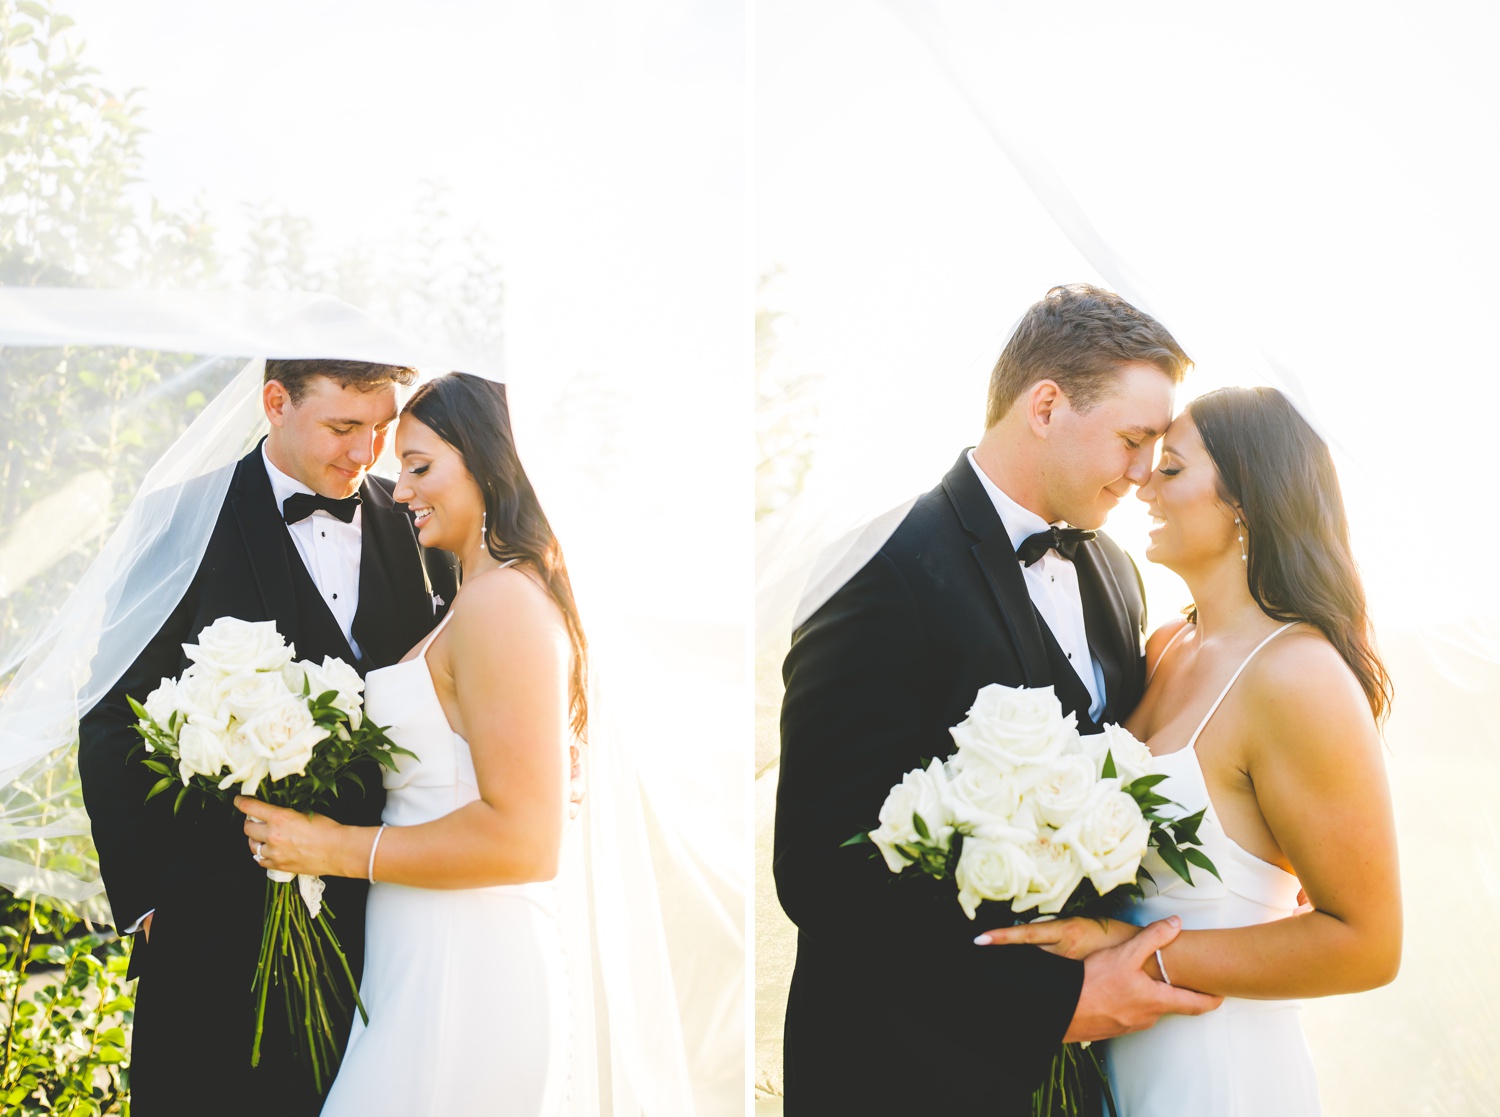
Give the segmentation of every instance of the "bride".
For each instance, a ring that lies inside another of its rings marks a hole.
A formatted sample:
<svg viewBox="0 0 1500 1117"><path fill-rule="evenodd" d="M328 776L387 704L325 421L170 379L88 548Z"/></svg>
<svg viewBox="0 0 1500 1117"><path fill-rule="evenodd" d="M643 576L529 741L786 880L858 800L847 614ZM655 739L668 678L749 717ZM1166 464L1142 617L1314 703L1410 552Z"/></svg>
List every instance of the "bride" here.
<svg viewBox="0 0 1500 1117"><path fill-rule="evenodd" d="M344 1061L323 1109L324 1115L498 1113L523 1117L559 1114L567 1101L569 1052L584 1021L572 1020L559 903L560 875L577 871L567 849L570 738L583 739L587 724L585 639L560 549L515 452L502 386L457 372L423 384L405 405L395 436L401 471L393 496L413 512L420 544L452 552L462 565L461 587L443 621L400 662L367 674L366 714L415 755L384 775L387 797L380 827L346 825L239 797L252 854L267 869L370 879L362 992L369 1026L356 1021Z"/></svg>
<svg viewBox="0 0 1500 1117"><path fill-rule="evenodd" d="M1147 964L1157 979L1226 998L1219 1010L1197 1017L1167 1016L1151 1029L1107 1041L1106 1064L1120 1116L1308 1117L1319 1112L1316 1078L1298 1018L1298 998L1357 992L1389 983L1399 967L1402 920L1394 827L1377 726L1390 704L1389 680L1370 640L1363 589L1349 548L1347 520L1328 448L1282 394L1273 389L1228 388L1195 399L1166 431L1158 470L1138 493L1156 522L1146 556L1182 576L1193 595L1188 617L1163 626L1147 641L1148 687L1126 727L1147 744L1167 778L1157 789L1188 813L1206 810L1199 836L1221 879L1194 868L1191 888L1152 855L1146 863L1158 885L1116 920L1063 919L989 931L993 944L1029 943L1077 960L1134 937L1139 926L1176 915L1185 930Z"/></svg>

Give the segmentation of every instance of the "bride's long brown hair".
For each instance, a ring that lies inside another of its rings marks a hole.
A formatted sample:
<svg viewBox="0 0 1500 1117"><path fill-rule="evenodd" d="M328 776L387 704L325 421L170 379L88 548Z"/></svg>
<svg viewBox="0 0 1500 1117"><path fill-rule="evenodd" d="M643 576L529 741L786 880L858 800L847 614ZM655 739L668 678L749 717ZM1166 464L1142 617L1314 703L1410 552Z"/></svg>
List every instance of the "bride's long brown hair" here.
<svg viewBox="0 0 1500 1117"><path fill-rule="evenodd" d="M492 556L501 562L517 560L530 566L542 579L564 618L572 649L569 708L571 729L581 742L587 738L587 645L561 549L515 451L505 386L470 374L452 373L429 381L414 392L401 412L412 415L458 451L482 492L486 516L486 548Z"/></svg>
<svg viewBox="0 0 1500 1117"><path fill-rule="evenodd" d="M1331 642L1358 679L1377 722L1388 714L1392 696L1392 682L1375 648L1363 586L1349 544L1348 521L1329 448L1284 395L1274 388L1230 388L1213 391L1194 400L1186 408L1218 473L1220 498L1242 510L1246 527L1248 584L1253 599L1268 616L1284 622L1302 622L1317 628Z"/></svg>

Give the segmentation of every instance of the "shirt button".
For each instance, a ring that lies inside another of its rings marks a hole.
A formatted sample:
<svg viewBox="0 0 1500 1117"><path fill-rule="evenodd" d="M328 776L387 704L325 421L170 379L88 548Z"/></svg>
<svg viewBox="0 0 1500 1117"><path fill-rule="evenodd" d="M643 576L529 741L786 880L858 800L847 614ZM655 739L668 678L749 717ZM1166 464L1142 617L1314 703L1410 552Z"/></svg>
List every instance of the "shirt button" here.
<svg viewBox="0 0 1500 1117"><path fill-rule="evenodd" d="M339 594L335 593L331 595L333 600L337 600Z"/></svg>
<svg viewBox="0 0 1500 1117"><path fill-rule="evenodd" d="M320 534L322 537L326 537L326 531L321 531Z"/></svg>

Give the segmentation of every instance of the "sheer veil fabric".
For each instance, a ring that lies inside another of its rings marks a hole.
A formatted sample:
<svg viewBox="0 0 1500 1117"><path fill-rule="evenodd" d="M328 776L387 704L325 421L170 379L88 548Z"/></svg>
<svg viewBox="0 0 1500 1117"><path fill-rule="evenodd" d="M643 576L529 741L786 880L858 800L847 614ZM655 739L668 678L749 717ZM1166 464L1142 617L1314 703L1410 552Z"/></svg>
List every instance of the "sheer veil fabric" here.
<svg viewBox="0 0 1500 1117"><path fill-rule="evenodd" d="M1440 792L1447 766L1500 776L1487 736L1500 679L1500 598L1492 574L1491 460L1500 401L1487 329L1500 289L1490 266L1500 244L1480 135L1500 82L1473 42L1497 31L1493 10L1452 3L1401 20L1285 6L1211 14L1197 7L1025 9L949 0L834 3L824 12L770 0L759 5L759 264L780 268L764 304L781 317L772 358L814 377L817 452L800 493L757 524L757 832L770 827L781 662L791 630L875 555L910 505L981 432L988 372L1018 314L1056 283L1087 280L1112 289L1163 321L1197 363L1178 401L1226 384L1269 384L1283 389L1334 448L1379 642L1396 679L1395 713L1386 731L1405 860L1443 878L1478 922L1495 916L1494 892L1464 883L1488 878L1496 844L1479 797ZM1461 1058L1435 1037L1453 1026L1491 1027L1494 1011L1468 996L1425 1000L1402 979L1386 990L1309 1004L1309 1031L1326 1087L1377 1108L1389 1096L1493 1105L1493 1089L1460 1071ZM1145 512L1127 500L1106 527L1142 567L1155 625L1187 603L1180 581L1144 561ZM1359 1070L1359 1056L1385 1044L1377 1020L1421 1019L1402 1035L1431 1055L1431 1074L1395 1058L1378 1086ZM1496 987L1478 935L1438 965L1453 988ZM1408 911L1407 968L1433 967L1441 928ZM1451 820L1465 851L1450 863L1414 819L1437 812ZM1464 541L1435 553L1429 531L1460 524ZM1427 412L1423 398L1451 401Z"/></svg>
<svg viewBox="0 0 1500 1117"><path fill-rule="evenodd" d="M594 655L591 736L585 751L587 793L580 821L568 833L560 910L567 946L573 1021L595 1021L593 1031L575 1026L569 1081L569 1113L581 1117L726 1111L727 1097L738 1103L741 1048L736 1034L742 947L735 876L684 839L674 789L643 778L643 771L661 771L637 751L673 741L672 730L639 721L639 706L614 692L608 602L601 602ZM75 760L77 721L128 666L181 598L204 552L236 462L265 432L260 402L265 355L250 359L159 460L86 575L47 625L3 666L17 675L0 699L0 814L8 856L0 859L0 885L66 904L108 921L102 886L87 843L88 820L67 777ZM0 345L61 345L75 337L100 346L189 345L202 352L244 352L249 343L272 356L310 353L453 368L456 355L407 340L333 299L261 294L202 299L167 293L0 290ZM653 709L666 680L633 670L628 683L656 690L633 701ZM726 841L707 834L703 848L716 851ZM499 380L494 366L476 371Z"/></svg>

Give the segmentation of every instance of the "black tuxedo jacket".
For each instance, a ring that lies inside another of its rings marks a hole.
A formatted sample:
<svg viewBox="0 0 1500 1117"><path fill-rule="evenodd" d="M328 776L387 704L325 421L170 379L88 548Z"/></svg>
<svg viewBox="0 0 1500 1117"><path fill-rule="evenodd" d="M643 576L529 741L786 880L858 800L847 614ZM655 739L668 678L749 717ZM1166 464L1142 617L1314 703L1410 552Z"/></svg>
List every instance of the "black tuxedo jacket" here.
<svg viewBox="0 0 1500 1117"><path fill-rule="evenodd" d="M784 667L785 691L775 839L775 877L781 904L800 932L785 1024L784 1071L787 1114L1030 1114L1029 1097L1072 1018L1082 983L1082 964L1029 947L975 947L978 932L1014 922L1007 905L983 904L972 923L962 914L951 882L897 880L867 846L840 848L843 840L874 827L884 797L909 769L955 751L948 729L962 721L983 685L1054 686L1065 711L1074 710L1083 733L1100 728L1088 718L1089 694L1034 607L1008 535L966 456L961 457L939 486L922 497L876 556L796 631ZM1144 599L1135 565L1116 544L1100 534L1075 554L1089 647L1103 668L1106 701L1100 722L1122 722L1144 691Z"/></svg>
<svg viewBox="0 0 1500 1117"><path fill-rule="evenodd" d="M190 798L174 817L171 792L144 802L157 776L128 755L137 738L126 695L142 700L166 677L176 677L189 665L181 646L221 616L275 623L301 659L341 658L363 672L396 662L428 633L442 614L432 595L452 601L457 580L450 557L420 548L406 509L392 502L392 482L368 475L362 485L359 603L351 631L363 654L357 659L299 557L275 500L259 447L239 462L198 570L178 605L135 661L80 724L79 764L84 795L111 909L122 927L155 908L150 941L135 936L131 976L140 976L132 1051L133 1110L143 1117L182 1113L316 1113L321 1104L309 1075L293 1064L284 1012L271 993L259 1069L249 1068L253 1024L250 990L259 950L266 877L249 855L240 813L225 805ZM328 877L325 898L357 979L362 969L366 882ZM346 790L329 813L342 822L377 825L385 799L378 769L364 773L365 794Z"/></svg>

